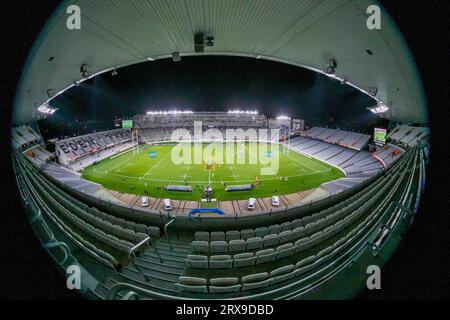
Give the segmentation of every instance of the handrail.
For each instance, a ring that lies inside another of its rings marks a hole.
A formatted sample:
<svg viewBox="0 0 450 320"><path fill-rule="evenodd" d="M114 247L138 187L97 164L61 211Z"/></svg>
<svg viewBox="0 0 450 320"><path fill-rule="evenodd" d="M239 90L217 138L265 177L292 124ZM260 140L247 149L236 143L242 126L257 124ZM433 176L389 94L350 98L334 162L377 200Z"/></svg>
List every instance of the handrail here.
<svg viewBox="0 0 450 320"><path fill-rule="evenodd" d="M59 242L49 242L45 244L43 244L43 248L48 250L50 249L57 248L61 248L64 253L64 257L62 261L57 261L59 265L63 266L64 264L68 259L70 254L70 250L68 246L65 242L57 241Z"/></svg>
<svg viewBox="0 0 450 320"><path fill-rule="evenodd" d="M133 291L130 291L128 292L123 296L122 300L131 300L131 298L136 298L136 300L140 300L140 298L139 294Z"/></svg>
<svg viewBox="0 0 450 320"><path fill-rule="evenodd" d="M137 244L132 247L128 250L128 255L127 253L128 258L131 258L132 255L135 254L135 251L145 244L149 242L151 243L152 240L150 236L147 236L146 238L141 241Z"/></svg>
<svg viewBox="0 0 450 320"><path fill-rule="evenodd" d="M134 263L134 265L139 272L140 273L141 273L146 281L150 281L150 280L147 276L141 269L138 264L135 263L136 255L135 251L144 245L150 242L151 245L154 249L161 263L163 261L157 249L153 244L152 238L149 235L148 237L144 239L134 246L129 249L128 252L127 256L129 260L130 261Z"/></svg>
<svg viewBox="0 0 450 320"><path fill-rule="evenodd" d="M174 220L176 219L173 219L171 220L167 223L164 225L164 230L165 236L169 244L170 249L172 250L173 248L172 244L169 238L167 230L170 224L171 224L176 221Z"/></svg>

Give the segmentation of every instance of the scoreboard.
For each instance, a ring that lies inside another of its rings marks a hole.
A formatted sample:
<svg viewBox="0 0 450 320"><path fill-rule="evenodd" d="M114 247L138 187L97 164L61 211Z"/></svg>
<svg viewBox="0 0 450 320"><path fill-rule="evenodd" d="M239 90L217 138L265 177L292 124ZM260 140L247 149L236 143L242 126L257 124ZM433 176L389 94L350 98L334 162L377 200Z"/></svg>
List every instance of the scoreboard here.
<svg viewBox="0 0 450 320"><path fill-rule="evenodd" d="M376 128L374 130L374 143L379 146L384 146L386 143L387 130L386 129Z"/></svg>
<svg viewBox="0 0 450 320"><path fill-rule="evenodd" d="M125 129L132 129L133 127L133 121L131 120L123 120L122 123L122 128Z"/></svg>

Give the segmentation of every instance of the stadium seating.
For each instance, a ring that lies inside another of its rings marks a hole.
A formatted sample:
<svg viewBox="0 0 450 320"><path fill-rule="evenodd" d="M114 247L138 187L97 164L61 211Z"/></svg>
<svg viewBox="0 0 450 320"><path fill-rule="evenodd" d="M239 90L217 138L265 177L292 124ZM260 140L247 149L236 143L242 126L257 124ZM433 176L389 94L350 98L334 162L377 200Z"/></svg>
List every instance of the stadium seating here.
<svg viewBox="0 0 450 320"><path fill-rule="evenodd" d="M193 299L258 298L262 299L283 298L309 287L316 281L327 279L331 274L354 262L367 247L368 239L375 236L377 246L381 246L387 240L379 230L382 221L392 228L396 227L405 213L392 204L397 202L408 208L413 208L415 204L410 195L420 193L419 183L424 179L422 165L416 165L425 159L425 152L418 148L411 148L389 162L394 147L379 149L373 155L367 152L352 150L325 142L342 133L335 130L318 128L310 133L315 137L300 137L291 140L291 148L302 147L303 153L311 152L316 157L339 166L349 173L348 177L332 182L330 188L351 188L368 178L358 178L357 174L370 173L372 178L357 190L344 194L341 201L300 215L292 215L250 228L248 224L241 229L238 222L231 230L192 231L175 229L165 234L157 227L122 218L87 205L55 184L55 177L65 176L67 184L72 183L75 190L80 191L87 187L69 170L52 163L45 163L41 166L19 152L14 156L15 166L19 169L18 180L24 199L42 212L42 217L58 230L58 237L69 243L71 249L70 254L79 257L86 255L93 259L92 265L109 267L105 278L88 291L91 297L100 299L111 298L122 298L126 292L133 290L142 298ZM152 245L139 248L137 257L129 260L128 255L130 247L149 236L153 239ZM388 163L386 173L380 173L380 162L377 157Z"/></svg>
<svg viewBox="0 0 450 320"><path fill-rule="evenodd" d="M100 159L98 159L100 155L107 157L119 152L118 146L125 146L121 149L129 148L133 145L130 144L131 140L131 134L128 130L121 129L114 130L90 134L58 141L55 144L57 156L60 163L67 166L85 161L87 164L86 158L96 154L96 158L89 163ZM113 148L112 152L104 152L110 149Z"/></svg>
<svg viewBox="0 0 450 320"><path fill-rule="evenodd" d="M338 167L346 173L348 178L350 178L349 183L341 183L332 182L322 185L322 190L326 190L329 195L337 194L350 188L381 171L388 165L392 165L396 159L395 157L386 162L381 158L366 151L357 151L341 146L333 145L327 142L323 142L307 137L296 137L289 143L289 148L312 157L317 158L331 165ZM307 132L314 136L319 132L323 132L322 128L314 128ZM335 131L328 131L326 132L336 134ZM359 178L359 180L352 180L355 178Z"/></svg>
<svg viewBox="0 0 450 320"><path fill-rule="evenodd" d="M378 219L386 213L381 208L389 202L385 198L380 205L376 205L377 209L370 214L353 230L332 244L318 251L314 254L301 258L296 264L287 264L267 272L244 275L240 278L235 278L229 283L235 286L242 284L241 291L255 290L266 287L276 285L285 281L290 280L309 272L313 269L328 262L334 257L345 250L348 250L354 242L358 240L363 230L368 229ZM268 249L266 250L257 252L257 257L268 257L261 263L269 263L273 261L273 257L274 249ZM388 197L393 196L400 184L399 180L396 180L394 188L388 190ZM217 292L208 288L210 294ZM292 246L287 246L283 249L288 250ZM407 177L404 170L402 177ZM240 289L234 288L234 293ZM246 259L251 258L247 253Z"/></svg>
<svg viewBox="0 0 450 320"><path fill-rule="evenodd" d="M320 140L331 143L340 145L341 146L359 151L362 150L369 141L371 137L368 135L340 130L314 127L307 131L305 135L316 140Z"/></svg>
<svg viewBox="0 0 450 320"><path fill-rule="evenodd" d="M42 166L49 160L53 158L53 154L48 151L42 147L38 145L38 146L32 148L25 151L25 155L34 163L38 166Z"/></svg>
<svg viewBox="0 0 450 320"><path fill-rule="evenodd" d="M21 127L16 127L11 129L11 144L13 149L16 150L21 150L25 148L29 148L31 145L36 144L41 140L39 136L31 127L27 126L19 126Z"/></svg>
<svg viewBox="0 0 450 320"><path fill-rule="evenodd" d="M91 208L53 186L53 184L44 177L39 174L31 174L35 171L31 166L27 166L27 170L24 170L25 174L31 183L43 196L47 202L52 205L66 222L72 226L72 230L76 229L79 230L78 235L85 234L99 242L112 248L123 254L127 254L130 248L136 243L138 243L149 236L156 237L160 236L160 231L157 227L134 223L102 212L94 208ZM120 267L118 263L113 263L115 267ZM26 161L22 163L26 166Z"/></svg>
<svg viewBox="0 0 450 320"><path fill-rule="evenodd" d="M429 139L430 129L426 127L414 127L406 125L400 125L393 130L387 135L387 139L403 146L413 147L420 143Z"/></svg>

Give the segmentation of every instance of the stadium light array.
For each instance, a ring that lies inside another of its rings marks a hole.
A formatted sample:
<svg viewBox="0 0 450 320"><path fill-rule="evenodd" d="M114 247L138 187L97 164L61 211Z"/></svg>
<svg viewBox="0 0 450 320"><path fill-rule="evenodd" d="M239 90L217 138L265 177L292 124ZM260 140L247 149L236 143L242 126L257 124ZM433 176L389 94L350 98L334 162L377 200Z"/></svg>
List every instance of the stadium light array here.
<svg viewBox="0 0 450 320"><path fill-rule="evenodd" d="M54 114L57 110L57 109L52 107L46 102L37 108L37 110L41 113L46 115L50 115Z"/></svg>
<svg viewBox="0 0 450 320"><path fill-rule="evenodd" d="M291 118L286 116L279 116L275 119L280 120L291 120Z"/></svg>
<svg viewBox="0 0 450 320"><path fill-rule="evenodd" d="M185 110L186 111L171 110L169 111L151 111L147 112L147 115L178 115L193 114L193 111Z"/></svg>
<svg viewBox="0 0 450 320"><path fill-rule="evenodd" d="M369 108L369 112L370 111L375 114L381 114L386 112L389 111L389 107L384 103L380 101L375 107Z"/></svg>
<svg viewBox="0 0 450 320"><path fill-rule="evenodd" d="M258 111L250 111L236 110L232 110L227 112L229 113L227 114L240 114L257 115L258 113Z"/></svg>

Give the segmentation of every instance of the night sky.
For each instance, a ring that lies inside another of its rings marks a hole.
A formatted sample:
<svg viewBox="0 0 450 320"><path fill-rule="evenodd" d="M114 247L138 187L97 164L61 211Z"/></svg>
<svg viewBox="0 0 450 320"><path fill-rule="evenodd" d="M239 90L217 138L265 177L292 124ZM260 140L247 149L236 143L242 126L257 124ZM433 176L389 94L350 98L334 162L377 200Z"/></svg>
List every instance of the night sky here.
<svg viewBox="0 0 450 320"><path fill-rule="evenodd" d="M305 119L307 126L320 125L362 131L371 133L374 126L383 126L387 124L366 110L375 104L372 99L352 88L318 73L286 64L250 58L204 56L200 57L186 57L176 63L169 59L160 60L138 64L117 70L118 76L113 76L109 73L94 78L75 87L53 100L52 105L60 109L57 113L40 124L47 136L57 136L63 134L87 133L87 131L110 129L115 116L125 118L152 110L163 110L176 108L197 111L225 111L239 107L245 110L255 109L269 116L285 115Z"/></svg>

